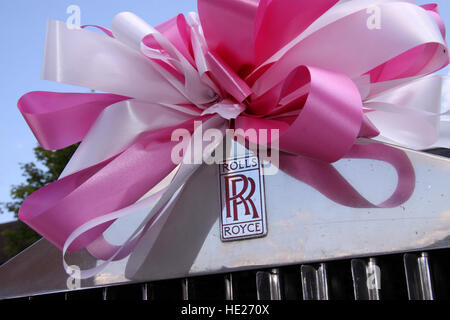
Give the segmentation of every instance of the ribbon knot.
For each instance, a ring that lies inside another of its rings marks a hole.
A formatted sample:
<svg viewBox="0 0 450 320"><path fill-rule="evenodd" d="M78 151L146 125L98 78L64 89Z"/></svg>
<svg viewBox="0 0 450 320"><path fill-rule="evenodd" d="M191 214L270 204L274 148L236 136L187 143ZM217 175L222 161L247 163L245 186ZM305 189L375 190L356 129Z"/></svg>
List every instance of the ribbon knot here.
<svg viewBox="0 0 450 320"><path fill-rule="evenodd" d="M221 101L214 104L206 108L203 112L201 116L211 114L217 114L226 120L236 119L240 115L246 110L246 106L241 103L236 103L229 99L225 99Z"/></svg>
<svg viewBox="0 0 450 320"><path fill-rule="evenodd" d="M155 68L193 104L202 110L201 115L217 114L225 120L237 119L236 128L276 130L280 130L280 145L283 151L295 154L300 154L332 163L343 157L353 145L360 131L363 117L361 96L357 87L346 75L315 67L299 66L284 76L279 83L275 84L265 92L256 95L243 78L208 46L198 19L193 13L187 21L180 17L178 23L184 21L191 34L192 54L171 42L168 38L157 30L151 27L141 43L141 52L154 63ZM129 13L124 13L114 19L124 20L123 24L129 27L138 24L139 18ZM242 114L247 109L244 100L248 103L249 114ZM258 144L259 136L256 141L250 141ZM218 102L211 101L218 98Z"/></svg>

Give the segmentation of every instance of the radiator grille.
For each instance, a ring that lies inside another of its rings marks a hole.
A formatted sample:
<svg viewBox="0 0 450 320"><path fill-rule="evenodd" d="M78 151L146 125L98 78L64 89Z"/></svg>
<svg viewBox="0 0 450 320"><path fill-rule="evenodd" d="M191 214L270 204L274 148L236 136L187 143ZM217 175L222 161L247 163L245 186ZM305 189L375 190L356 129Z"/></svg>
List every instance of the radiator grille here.
<svg viewBox="0 0 450 320"><path fill-rule="evenodd" d="M286 266L261 270L256 270L189 278L98 288L28 297L20 299L43 300L195 300L360 300L428 300L450 298L450 249L434 251L398 254L336 261L314 264Z"/></svg>

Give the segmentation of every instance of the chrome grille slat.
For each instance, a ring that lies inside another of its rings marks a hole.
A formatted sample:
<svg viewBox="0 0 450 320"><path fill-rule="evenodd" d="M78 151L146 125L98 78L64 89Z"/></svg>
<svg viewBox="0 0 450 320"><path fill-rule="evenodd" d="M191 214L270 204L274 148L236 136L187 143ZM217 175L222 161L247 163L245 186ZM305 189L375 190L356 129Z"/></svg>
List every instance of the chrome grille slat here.
<svg viewBox="0 0 450 320"><path fill-rule="evenodd" d="M282 296L281 294L280 273L279 269L276 268L269 271L260 271L256 273L256 277L257 299L260 300L281 300Z"/></svg>
<svg viewBox="0 0 450 320"><path fill-rule="evenodd" d="M327 269L326 264L322 263L316 267L311 265L302 265L301 268L302 290L304 300L329 300L328 286Z"/></svg>
<svg viewBox="0 0 450 320"><path fill-rule="evenodd" d="M431 277L430 268L428 260L428 254L424 252L419 254L410 253L404 254L404 263L406 278L407 282L408 294L410 300L433 300L434 298Z"/></svg>
<svg viewBox="0 0 450 320"><path fill-rule="evenodd" d="M351 260L351 265L352 275L354 290L355 300L380 300L381 280L381 271L379 267L375 258L370 258L365 260L359 259L355 259Z"/></svg>
<svg viewBox="0 0 450 320"><path fill-rule="evenodd" d="M143 284L141 285L142 295L142 300L146 301L150 300L148 298L148 284Z"/></svg>
<svg viewBox="0 0 450 320"><path fill-rule="evenodd" d="M182 282L182 300L186 301L189 300L189 279L185 278L183 278L181 284Z"/></svg>
<svg viewBox="0 0 450 320"><path fill-rule="evenodd" d="M225 286L225 299L230 301L233 300L234 300L233 283L233 276L231 273L224 276Z"/></svg>

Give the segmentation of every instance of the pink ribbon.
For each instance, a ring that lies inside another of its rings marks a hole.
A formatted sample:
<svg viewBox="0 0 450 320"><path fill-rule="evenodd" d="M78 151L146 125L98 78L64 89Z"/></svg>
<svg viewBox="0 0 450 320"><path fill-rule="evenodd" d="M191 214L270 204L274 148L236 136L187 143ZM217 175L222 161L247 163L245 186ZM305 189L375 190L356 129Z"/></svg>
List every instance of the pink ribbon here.
<svg viewBox="0 0 450 320"><path fill-rule="evenodd" d="M170 154L176 142L170 142L171 132L176 128L168 128L154 132L147 132L139 136L129 148L120 154L101 163L63 178L33 193L22 206L19 214L21 220L39 230L50 241L61 248L68 237L76 227L105 214L133 204L173 170L177 166L170 161ZM76 241L70 249L72 251L85 247L97 238L110 226L103 225L84 234ZM176 127L192 130L190 122Z"/></svg>
<svg viewBox="0 0 450 320"><path fill-rule="evenodd" d="M398 178L398 183L396 189L390 197L381 204L373 204L365 198L329 163L315 160L306 157L283 154L280 158L280 165L288 174L309 185L320 192L328 198L342 205L354 208L391 208L399 206L406 202L410 198L414 191L415 185L415 174L414 169L406 154L402 151L382 144L355 144L344 158L363 159L369 159L383 161L393 166L396 171Z"/></svg>
<svg viewBox="0 0 450 320"><path fill-rule="evenodd" d="M18 102L18 107L20 111L36 137L39 143L43 148L52 150L60 149L83 140L85 136L95 121L103 110L110 105L130 98L109 94L92 94L70 93L36 92L31 92L24 95Z"/></svg>
<svg viewBox="0 0 450 320"><path fill-rule="evenodd" d="M311 1L301 0L198 0L199 17L179 15L153 29L128 12L116 17L111 30L99 26L109 37L92 34L85 30L66 31L61 23L53 27L59 32L49 32L47 53L50 58L54 49L66 57L64 63L90 64L72 54L69 47L85 40L91 45L79 47L85 59L95 59L109 73L102 78L95 69L96 88L121 94L65 94L37 92L27 94L19 100L19 109L41 145L49 149L58 149L83 140L68 175L34 193L26 199L19 212L19 218L58 247L72 251L87 247L93 255L104 260L118 259L126 256L141 237L137 235L122 247L112 246L103 238L103 233L122 212L136 203L177 166L169 158L175 142L170 141L171 131L181 128L194 132L194 120L211 121L219 116L227 120L234 119L235 129L280 129L281 169L310 185L340 204L355 207L394 207L404 202L413 194L415 181L414 171L407 157L400 151L381 145L355 145L358 137L375 138L380 132L367 116L374 110L364 109L364 101L375 95L376 85L394 86L390 82L429 74L446 66L450 60L444 39L445 28L434 5L420 7L407 3L374 2L382 11L382 30L368 30L366 7L330 0ZM377 206L366 200L343 179L330 163L344 157L377 159L391 163L399 173L399 184L391 198ZM61 66L56 59L47 59L45 73L50 80L90 86L92 81L89 67ZM124 136L113 132L121 142L103 140L105 147L94 159L89 159L90 141L112 129L106 118L118 119L117 114L134 124ZM181 114L175 125L167 120L158 124L152 123L151 110L157 106ZM426 35L410 32L409 13L428 27ZM125 74L127 69L115 61L126 62L130 72L141 73L136 83L113 77ZM155 99L143 90L147 77ZM141 232L150 231L154 221L150 217ZM118 113L123 102L129 102L127 112ZM148 109L138 107L136 103L149 103ZM146 119L136 119L135 114L146 114ZM155 217L165 210L162 205Z"/></svg>

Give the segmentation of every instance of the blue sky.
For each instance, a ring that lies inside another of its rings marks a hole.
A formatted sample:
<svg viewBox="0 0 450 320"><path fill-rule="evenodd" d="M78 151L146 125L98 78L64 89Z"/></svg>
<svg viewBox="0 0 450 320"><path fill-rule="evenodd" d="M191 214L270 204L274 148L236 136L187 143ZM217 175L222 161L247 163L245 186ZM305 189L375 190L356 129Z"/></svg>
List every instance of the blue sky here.
<svg viewBox="0 0 450 320"><path fill-rule="evenodd" d="M137 14L152 25L156 25L178 13L186 13L190 11L196 11L196 0L68 0L41 0L37 1L23 0L6 1L2 0L0 4L0 19L1 23L0 38L2 45L0 52L1 69L0 96L2 98L0 122L0 194L0 202L10 201L9 192L11 185L24 181L18 164L35 160L32 150L36 145L35 139L19 112L16 105L18 98L28 91L44 91L81 92L85 89L40 80L40 74L45 35L46 21L50 19L66 21L68 17L66 10L70 5L78 5L81 9L81 24L93 24L109 26L112 19L116 14L122 11L130 11ZM450 30L450 0L437 0L443 17ZM5 213L0 216L0 223L12 220L12 214ZM448 92L448 100L450 103L450 82L447 82ZM448 73L448 69L439 73ZM427 1L417 1L422 4Z"/></svg>

